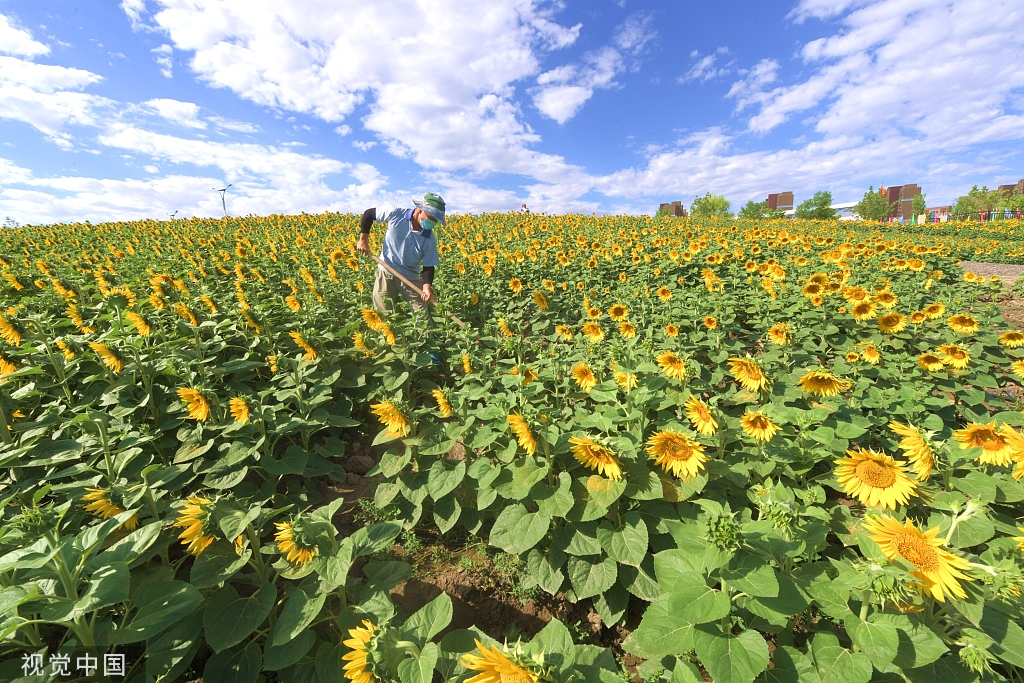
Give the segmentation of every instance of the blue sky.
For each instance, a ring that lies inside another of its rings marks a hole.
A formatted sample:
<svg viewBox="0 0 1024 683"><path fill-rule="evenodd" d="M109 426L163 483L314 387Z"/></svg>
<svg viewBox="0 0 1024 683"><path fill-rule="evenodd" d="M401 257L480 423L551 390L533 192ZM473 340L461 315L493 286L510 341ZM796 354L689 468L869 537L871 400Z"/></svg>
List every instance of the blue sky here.
<svg viewBox="0 0 1024 683"><path fill-rule="evenodd" d="M827 188L838 202L859 199L869 185L918 182L932 205L947 204L975 184L998 185L1024 178L1024 6L1017 0L807 0L703 3L615 1L325 0L129 0L85 3L0 0L0 214L22 223L221 214L216 188L231 182L227 208L232 215L362 210L370 206L403 203L429 189L443 193L453 211L515 210L524 201L534 210L651 213L660 201L684 200L709 191L726 195L736 207L774 191L793 190L799 200Z"/></svg>

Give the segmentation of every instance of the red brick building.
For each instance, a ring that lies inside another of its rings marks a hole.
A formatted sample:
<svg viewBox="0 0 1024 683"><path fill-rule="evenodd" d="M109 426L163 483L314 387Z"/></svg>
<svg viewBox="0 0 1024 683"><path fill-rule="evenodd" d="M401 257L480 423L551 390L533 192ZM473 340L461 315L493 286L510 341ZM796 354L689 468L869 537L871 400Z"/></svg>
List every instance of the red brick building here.
<svg viewBox="0 0 1024 683"><path fill-rule="evenodd" d="M913 214L912 203L913 198L922 194L921 189L915 182L914 184L898 185L887 188L886 197L891 209L891 216L895 218L905 218L909 220Z"/></svg>
<svg viewBox="0 0 1024 683"><path fill-rule="evenodd" d="M676 201L669 203L663 203L659 205L659 211L667 208L672 216L681 217L687 217L688 215L687 210L682 205L681 201Z"/></svg>
<svg viewBox="0 0 1024 683"><path fill-rule="evenodd" d="M1010 195L1015 191L1020 194L1024 194L1024 178L1013 184L1007 184L998 186L998 190L1001 194Z"/></svg>
<svg viewBox="0 0 1024 683"><path fill-rule="evenodd" d="M776 210L789 211L794 209L794 196L793 192L780 192L782 193L769 194L767 200L769 210Z"/></svg>

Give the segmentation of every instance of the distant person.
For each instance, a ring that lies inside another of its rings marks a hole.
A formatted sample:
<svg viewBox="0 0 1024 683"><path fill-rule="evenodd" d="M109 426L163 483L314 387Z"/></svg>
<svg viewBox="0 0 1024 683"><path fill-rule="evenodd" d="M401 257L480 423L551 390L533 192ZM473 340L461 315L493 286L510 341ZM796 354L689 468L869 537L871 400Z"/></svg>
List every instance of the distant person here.
<svg viewBox="0 0 1024 683"><path fill-rule="evenodd" d="M522 214L530 213L526 203L523 203L519 211Z"/></svg>
<svg viewBox="0 0 1024 683"><path fill-rule="evenodd" d="M419 287L419 292L408 286L381 266L377 268L372 298L375 308L382 312L386 312L386 300L396 300L400 297L411 304L414 310L421 311L435 300L432 288L436 266L440 263L436 237L432 230L438 223L445 224L445 202L438 194L427 192L422 199L413 201L416 208L369 208L362 214L357 251L370 256L369 236L374 220L388 223L379 259Z"/></svg>

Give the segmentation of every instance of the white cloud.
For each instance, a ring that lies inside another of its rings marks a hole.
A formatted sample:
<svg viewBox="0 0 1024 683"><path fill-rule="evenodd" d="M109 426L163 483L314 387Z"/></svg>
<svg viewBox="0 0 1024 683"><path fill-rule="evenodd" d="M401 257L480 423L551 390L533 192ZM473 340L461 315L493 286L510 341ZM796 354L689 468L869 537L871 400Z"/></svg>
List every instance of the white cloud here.
<svg viewBox="0 0 1024 683"><path fill-rule="evenodd" d="M679 82L698 81L704 82L727 74L732 70L730 68L734 61L724 66L715 67L719 57L729 53L728 48L723 46L711 53L700 58L691 68L687 73L679 78ZM690 53L690 58L696 58L701 55L696 49Z"/></svg>
<svg viewBox="0 0 1024 683"><path fill-rule="evenodd" d="M147 165L142 168L146 171L146 172L151 174L155 174L159 172L159 168L157 166L151 165Z"/></svg>
<svg viewBox="0 0 1024 683"><path fill-rule="evenodd" d="M14 20L10 17L0 14L0 53L30 58L50 53L50 48L46 45L35 40L30 31L16 26Z"/></svg>
<svg viewBox="0 0 1024 683"><path fill-rule="evenodd" d="M173 77L173 48L168 44L163 44L158 47L151 50L151 52L157 55L155 60L160 68L160 72L164 77L169 79Z"/></svg>
<svg viewBox="0 0 1024 683"><path fill-rule="evenodd" d="M219 129L229 130L237 132L248 133L256 133L260 131L260 127L254 124L246 122L232 120L218 116L210 116L206 119Z"/></svg>
<svg viewBox="0 0 1024 683"><path fill-rule="evenodd" d="M361 151L365 152L372 148L378 144L376 141L359 141L357 140L352 142L352 146Z"/></svg>
<svg viewBox="0 0 1024 683"><path fill-rule="evenodd" d="M143 102L141 106L160 116L169 122L182 127L198 129L207 129L207 122L198 119L200 107L193 103L165 98L158 98Z"/></svg>
<svg viewBox="0 0 1024 683"><path fill-rule="evenodd" d="M581 64L564 65L540 74L536 80L538 86L530 90L534 106L543 114L561 124L574 117L579 110L593 95L595 90L616 87L615 76L628 68L637 69L639 63L636 58L643 52L646 45L658 35L651 29L652 16L637 13L617 28L612 41L614 46L607 46L583 55ZM633 57L632 64L627 64L627 57Z"/></svg>
<svg viewBox="0 0 1024 683"><path fill-rule="evenodd" d="M344 125L338 126L334 128L334 132L341 136L347 136L352 132L352 128L349 125L345 124Z"/></svg>

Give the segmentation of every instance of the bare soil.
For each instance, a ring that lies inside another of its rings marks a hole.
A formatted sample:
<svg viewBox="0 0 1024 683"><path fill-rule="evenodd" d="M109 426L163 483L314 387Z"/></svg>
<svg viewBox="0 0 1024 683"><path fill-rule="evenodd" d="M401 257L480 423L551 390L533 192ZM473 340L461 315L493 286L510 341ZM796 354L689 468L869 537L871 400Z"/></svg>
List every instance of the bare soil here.
<svg viewBox="0 0 1024 683"><path fill-rule="evenodd" d="M967 271L988 277L995 276L999 277L1007 286L1012 286L1020 278L1024 275L1024 265L995 263L972 262L964 261L959 264Z"/></svg>

